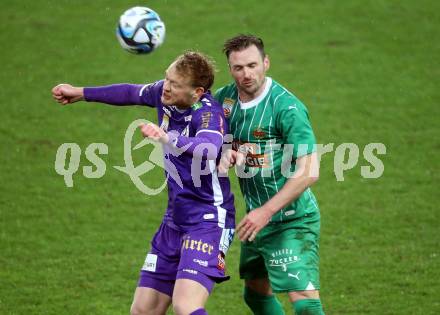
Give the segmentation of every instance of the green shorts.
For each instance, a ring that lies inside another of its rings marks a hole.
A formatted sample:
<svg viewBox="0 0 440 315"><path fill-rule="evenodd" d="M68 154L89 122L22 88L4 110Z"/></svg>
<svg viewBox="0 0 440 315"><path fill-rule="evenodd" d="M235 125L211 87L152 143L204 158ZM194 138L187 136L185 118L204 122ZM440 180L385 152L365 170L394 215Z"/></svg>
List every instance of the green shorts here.
<svg viewBox="0 0 440 315"><path fill-rule="evenodd" d="M319 211L291 221L279 223L271 223L259 232L256 238L253 242L244 242L241 244L240 267L240 278L245 279L256 279L268 277L274 292L284 292L308 290L319 290L319 254L320 216Z"/></svg>

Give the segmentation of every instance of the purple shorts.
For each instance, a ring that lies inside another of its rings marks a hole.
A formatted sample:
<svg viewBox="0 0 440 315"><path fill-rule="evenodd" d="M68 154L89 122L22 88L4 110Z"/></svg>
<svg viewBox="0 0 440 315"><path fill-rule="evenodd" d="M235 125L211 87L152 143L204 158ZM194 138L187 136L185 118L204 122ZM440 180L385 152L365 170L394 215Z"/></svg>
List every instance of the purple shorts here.
<svg viewBox="0 0 440 315"><path fill-rule="evenodd" d="M191 279L203 285L210 293L213 287L215 281L217 283L230 279L225 274L225 256L233 237L234 233L234 229L223 229L217 226L202 227L192 231L182 232L176 230L162 223L152 240L151 245L151 250L147 255L141 271L138 286L141 287L149 287L171 296L173 291L176 279Z"/></svg>

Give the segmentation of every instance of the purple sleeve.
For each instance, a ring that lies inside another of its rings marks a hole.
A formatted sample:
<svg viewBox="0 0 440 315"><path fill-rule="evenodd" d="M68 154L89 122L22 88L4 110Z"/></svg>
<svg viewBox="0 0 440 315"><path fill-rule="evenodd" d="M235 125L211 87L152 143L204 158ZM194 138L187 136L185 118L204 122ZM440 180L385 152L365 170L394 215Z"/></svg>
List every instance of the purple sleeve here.
<svg viewBox="0 0 440 315"><path fill-rule="evenodd" d="M89 102L99 102L108 104L113 105L139 105L143 104L141 99L140 92L144 85L126 84L115 84L111 85L99 87L88 87L84 88L84 99Z"/></svg>
<svg viewBox="0 0 440 315"><path fill-rule="evenodd" d="M152 107L160 106L161 102L161 97L163 84L163 80L153 83L144 85L132 84L117 84L99 87L88 87L84 88L84 99L89 102L99 102L114 105L146 105Z"/></svg>
<svg viewBox="0 0 440 315"><path fill-rule="evenodd" d="M163 80L160 80L153 83L142 86L139 92L142 104L144 104L153 107L160 107L163 105L161 101L161 97L163 88Z"/></svg>
<svg viewBox="0 0 440 315"><path fill-rule="evenodd" d="M186 149L184 153L199 158L205 158L209 160L213 160L217 158L220 152L223 142L223 135L219 133L210 133L206 131L202 131L195 137L187 137L179 135L177 137L170 134L170 143L174 146L178 148L184 148Z"/></svg>
<svg viewBox="0 0 440 315"><path fill-rule="evenodd" d="M190 154L195 157L210 159L216 159L220 153L223 142L223 137L225 133L224 127L225 125L225 119L222 111L208 110L211 107L207 107L207 110L201 110L194 115L192 122L193 127L196 131L195 137L187 137L179 135L172 137L171 135L172 144L179 148L187 147L185 151L186 154Z"/></svg>

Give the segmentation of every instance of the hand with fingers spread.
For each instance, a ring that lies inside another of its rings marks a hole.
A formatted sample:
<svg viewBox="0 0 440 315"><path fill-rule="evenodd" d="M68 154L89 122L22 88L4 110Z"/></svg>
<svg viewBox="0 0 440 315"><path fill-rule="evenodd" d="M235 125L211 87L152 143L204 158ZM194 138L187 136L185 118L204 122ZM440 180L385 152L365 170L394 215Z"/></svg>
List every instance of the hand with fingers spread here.
<svg viewBox="0 0 440 315"><path fill-rule="evenodd" d="M157 125L152 123L147 123L149 124L142 124L139 126L141 130L142 135L151 139L162 143L165 144L169 142L169 137L167 133Z"/></svg>
<svg viewBox="0 0 440 315"><path fill-rule="evenodd" d="M253 210L246 215L241 221L238 225L236 230L241 241L253 241L260 230L266 226L269 222L272 215L267 209L261 207Z"/></svg>
<svg viewBox="0 0 440 315"><path fill-rule="evenodd" d="M68 84L59 84L52 89L52 97L59 103L63 105L71 104L72 103L83 100L84 99L84 95L83 88L81 87L73 87L72 85Z"/></svg>

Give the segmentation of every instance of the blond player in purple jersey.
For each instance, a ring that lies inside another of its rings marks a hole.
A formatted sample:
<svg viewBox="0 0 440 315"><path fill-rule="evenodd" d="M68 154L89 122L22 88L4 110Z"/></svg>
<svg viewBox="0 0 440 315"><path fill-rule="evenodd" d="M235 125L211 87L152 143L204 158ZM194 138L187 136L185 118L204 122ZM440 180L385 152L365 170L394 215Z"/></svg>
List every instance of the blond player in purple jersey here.
<svg viewBox="0 0 440 315"><path fill-rule="evenodd" d="M100 87L76 87L66 84L57 85L52 91L54 99L64 105L83 100L90 102L99 102L114 105L144 105L155 108L158 114L158 126L152 123L141 126L142 135L163 143L165 168L168 188L168 205L162 222L155 235L141 271L131 310L132 315L165 314L171 302L176 315L207 315L204 306L215 283L227 280L224 258L233 236L235 224L234 218L235 212L229 181L226 177L218 177L216 167L220 157L223 138L227 131L227 126L221 105L212 97L209 91L214 81L214 70L212 64L206 56L196 52L187 52L176 59L166 70L165 79L146 85L120 84ZM180 150L182 154L172 154Z"/></svg>

